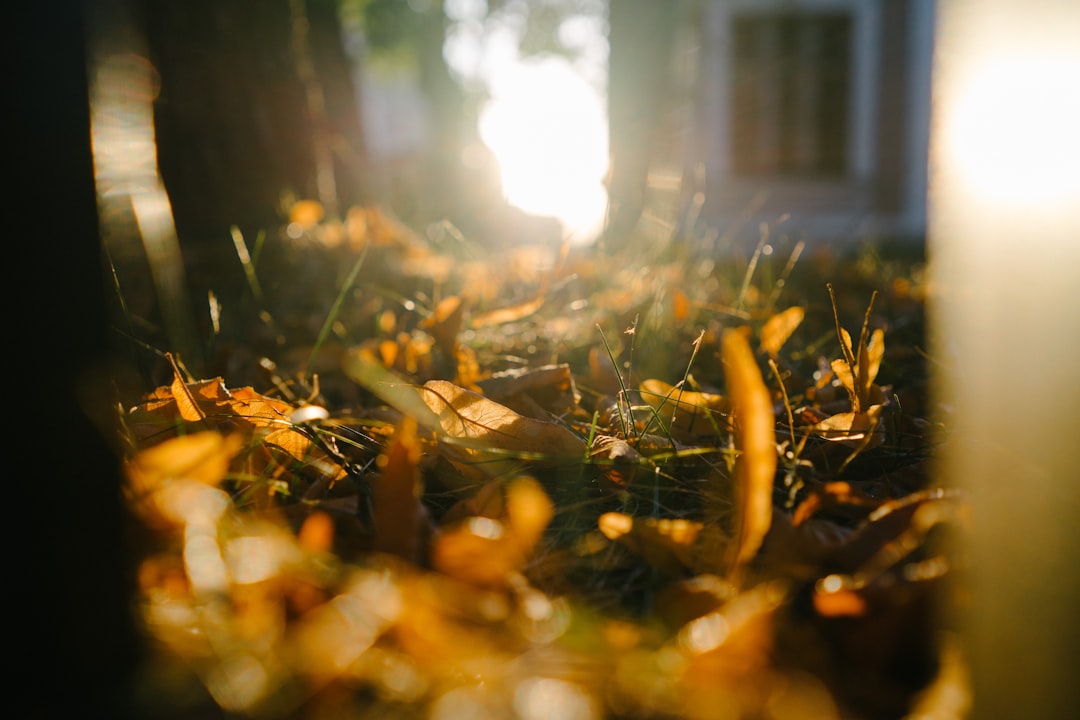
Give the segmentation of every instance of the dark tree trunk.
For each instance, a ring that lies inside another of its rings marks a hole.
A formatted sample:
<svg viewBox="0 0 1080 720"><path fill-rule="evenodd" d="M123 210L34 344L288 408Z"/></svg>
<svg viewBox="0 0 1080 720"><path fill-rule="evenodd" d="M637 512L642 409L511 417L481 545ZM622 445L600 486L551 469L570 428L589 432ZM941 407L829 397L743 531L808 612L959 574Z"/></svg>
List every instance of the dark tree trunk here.
<svg viewBox="0 0 1080 720"><path fill-rule="evenodd" d="M172 202L178 230L183 243L212 240L229 247L228 229L232 224L251 234L279 223L282 195L319 199L332 211L363 199L361 178L362 136L350 70L342 44L335 0L226 0L185 0L170 2L138 0L143 14L151 59L160 74L161 88L155 107L159 167ZM297 46L297 10L307 18L307 34ZM332 172L333 184L324 182L327 171Z"/></svg>
<svg viewBox="0 0 1080 720"><path fill-rule="evenodd" d="M15 84L6 86L14 127L8 132L10 151L4 155L16 225L10 232L8 268L16 278L5 336L11 370L31 398L9 422L7 435L12 452L6 501L15 542L9 545L6 588L12 631L21 634L15 661L19 665L8 704L36 717L134 717L128 701L139 649L131 605L135 584L125 534L129 519L120 499L119 463L106 428L90 418L111 409L98 403L109 384L101 377L108 365L109 341L91 154L86 57L84 53L84 3L79 0L50 3L14 3L10 16L16 63L5 68Z"/></svg>
<svg viewBox="0 0 1080 720"><path fill-rule="evenodd" d="M657 2L653 0L613 0L609 5L609 127L611 166L609 189L609 210L608 233L616 243L635 227L642 211L645 199L647 176L656 146L656 137L667 102L666 94L672 48L681 1Z"/></svg>

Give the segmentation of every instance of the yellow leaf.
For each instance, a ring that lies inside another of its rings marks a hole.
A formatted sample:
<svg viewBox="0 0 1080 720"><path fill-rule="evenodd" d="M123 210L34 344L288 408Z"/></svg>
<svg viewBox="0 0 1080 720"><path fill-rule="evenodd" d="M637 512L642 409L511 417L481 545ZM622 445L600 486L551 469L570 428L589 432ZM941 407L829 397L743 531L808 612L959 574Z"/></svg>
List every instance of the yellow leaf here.
<svg viewBox="0 0 1080 720"><path fill-rule="evenodd" d="M853 362L855 361L854 350L854 346L850 335L846 329L840 327L841 341L841 347L844 358L849 359Z"/></svg>
<svg viewBox="0 0 1080 720"><path fill-rule="evenodd" d="M777 461L774 417L771 398L745 335L737 330L726 330L721 339L721 355L725 371L728 395L732 402L735 419L735 444L739 454L735 464L736 539L730 571L734 576L757 553L772 522L772 493Z"/></svg>
<svg viewBox="0 0 1080 720"><path fill-rule="evenodd" d="M880 420L881 404L870 407L867 412L844 412L833 415L813 425L809 430L814 434L831 441L854 441L864 439L868 433L873 433Z"/></svg>
<svg viewBox="0 0 1080 720"><path fill-rule="evenodd" d="M232 459L239 451L243 442L239 435L225 436L212 430L172 438L140 452L125 463L126 490L131 498L133 508L148 521L159 526L182 525L195 508L195 499L206 486L215 486L225 477Z"/></svg>
<svg viewBox="0 0 1080 720"><path fill-rule="evenodd" d="M868 399L873 383L877 376L884 353L884 331L880 328L873 331L867 347L866 357L867 361L867 369L865 386L862 389L863 394L862 399L864 402Z"/></svg>
<svg viewBox="0 0 1080 720"><path fill-rule="evenodd" d="M642 398L651 406L669 431L674 431L693 436L702 436L715 435L718 429L726 429L728 425L727 415L731 409L731 403L722 395L684 390L657 379L646 379L639 386Z"/></svg>
<svg viewBox="0 0 1080 720"><path fill-rule="evenodd" d="M464 311L464 304L459 296L450 296L439 302L431 316L421 325L434 339L438 347L451 356L455 354L457 343L457 336L462 326Z"/></svg>
<svg viewBox="0 0 1080 720"><path fill-rule="evenodd" d="M802 307L794 306L769 318L762 328L760 334L760 345L763 350L775 359L780 349L804 319L805 311Z"/></svg>
<svg viewBox="0 0 1080 720"><path fill-rule="evenodd" d="M833 372L843 385L847 391L854 407L856 403L857 394L855 388L855 380L850 367L846 361L842 359L836 359L831 361L830 365Z"/></svg>

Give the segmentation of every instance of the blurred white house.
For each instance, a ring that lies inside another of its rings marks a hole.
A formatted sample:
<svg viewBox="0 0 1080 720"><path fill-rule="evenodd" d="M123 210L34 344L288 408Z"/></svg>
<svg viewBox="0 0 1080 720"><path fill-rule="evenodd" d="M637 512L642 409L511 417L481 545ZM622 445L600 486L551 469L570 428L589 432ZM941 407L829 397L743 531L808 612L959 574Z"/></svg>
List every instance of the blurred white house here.
<svg viewBox="0 0 1080 720"><path fill-rule="evenodd" d="M797 239L838 241L862 238L922 239L926 229L927 161L935 0L699 0L683 4L683 18L673 44L673 73L691 80L672 84L683 91L683 118L692 118L667 171L654 163L649 184L651 192L677 186L694 220L725 232L756 236L763 223Z"/></svg>

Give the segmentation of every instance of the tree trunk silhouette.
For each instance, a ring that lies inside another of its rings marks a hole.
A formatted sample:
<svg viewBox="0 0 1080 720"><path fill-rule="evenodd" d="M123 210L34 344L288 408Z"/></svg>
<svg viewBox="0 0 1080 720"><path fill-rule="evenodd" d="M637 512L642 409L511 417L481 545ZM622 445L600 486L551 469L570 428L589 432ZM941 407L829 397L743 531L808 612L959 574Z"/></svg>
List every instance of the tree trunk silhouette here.
<svg viewBox="0 0 1080 720"><path fill-rule="evenodd" d="M183 242L212 241L229 247L228 230L232 224L251 234L280 222L282 196L319 199L332 212L360 200L364 194L360 170L363 153L361 128L349 64L341 39L336 0L188 0L169 2L138 0L143 16L151 59L160 75L160 91L155 107L159 167L173 206L178 232Z"/></svg>
<svg viewBox="0 0 1080 720"><path fill-rule="evenodd" d="M609 3L609 128L611 164L609 183L609 208L608 233L616 243L635 228L643 208L648 173L656 143L656 136L666 103L665 91L680 2L655 2L651 0L618 0Z"/></svg>

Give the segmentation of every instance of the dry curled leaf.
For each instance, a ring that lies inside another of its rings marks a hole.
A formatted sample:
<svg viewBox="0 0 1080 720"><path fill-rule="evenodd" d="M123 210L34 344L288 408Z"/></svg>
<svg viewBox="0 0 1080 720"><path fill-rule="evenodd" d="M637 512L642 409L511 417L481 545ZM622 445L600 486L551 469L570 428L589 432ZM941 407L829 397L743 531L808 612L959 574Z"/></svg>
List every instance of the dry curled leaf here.
<svg viewBox="0 0 1080 720"><path fill-rule="evenodd" d="M495 461L500 456L519 460L524 459L542 463L579 462L584 458L586 446L583 440L570 430L554 422L547 422L523 416L506 407L483 396L447 381L433 380L418 389L420 398L431 413L436 416L441 437L449 440L471 458L489 460L484 465L494 473L505 469L505 463Z"/></svg>
<svg viewBox="0 0 1080 720"><path fill-rule="evenodd" d="M828 290L833 301L833 310L836 329L843 357L831 363L832 370L841 381L848 393L852 411L859 412L866 410L870 403L873 386L884 352L884 331L879 328L870 333L869 328L870 313L877 293L873 294L867 308L857 348L853 343L849 332L841 327L831 284Z"/></svg>
<svg viewBox="0 0 1080 720"><path fill-rule="evenodd" d="M809 430L815 435L834 442L842 442L849 445L863 445L869 436L873 436L880 425L884 405L873 405L868 408L866 412L850 412L838 413L828 417L813 425ZM880 436L872 439L881 442Z"/></svg>
<svg viewBox="0 0 1080 720"><path fill-rule="evenodd" d="M244 472L260 474L266 469L296 463L307 469L310 481L321 479L331 484L348 474L304 433L298 430L292 419L298 408L288 402L258 394L251 387L227 388L221 378L190 382L185 382L178 367L174 367L174 378L171 386L158 388L125 415L124 421L134 440L144 446L163 441L177 434L180 429L213 430L226 434L237 435L259 451L247 456Z"/></svg>

